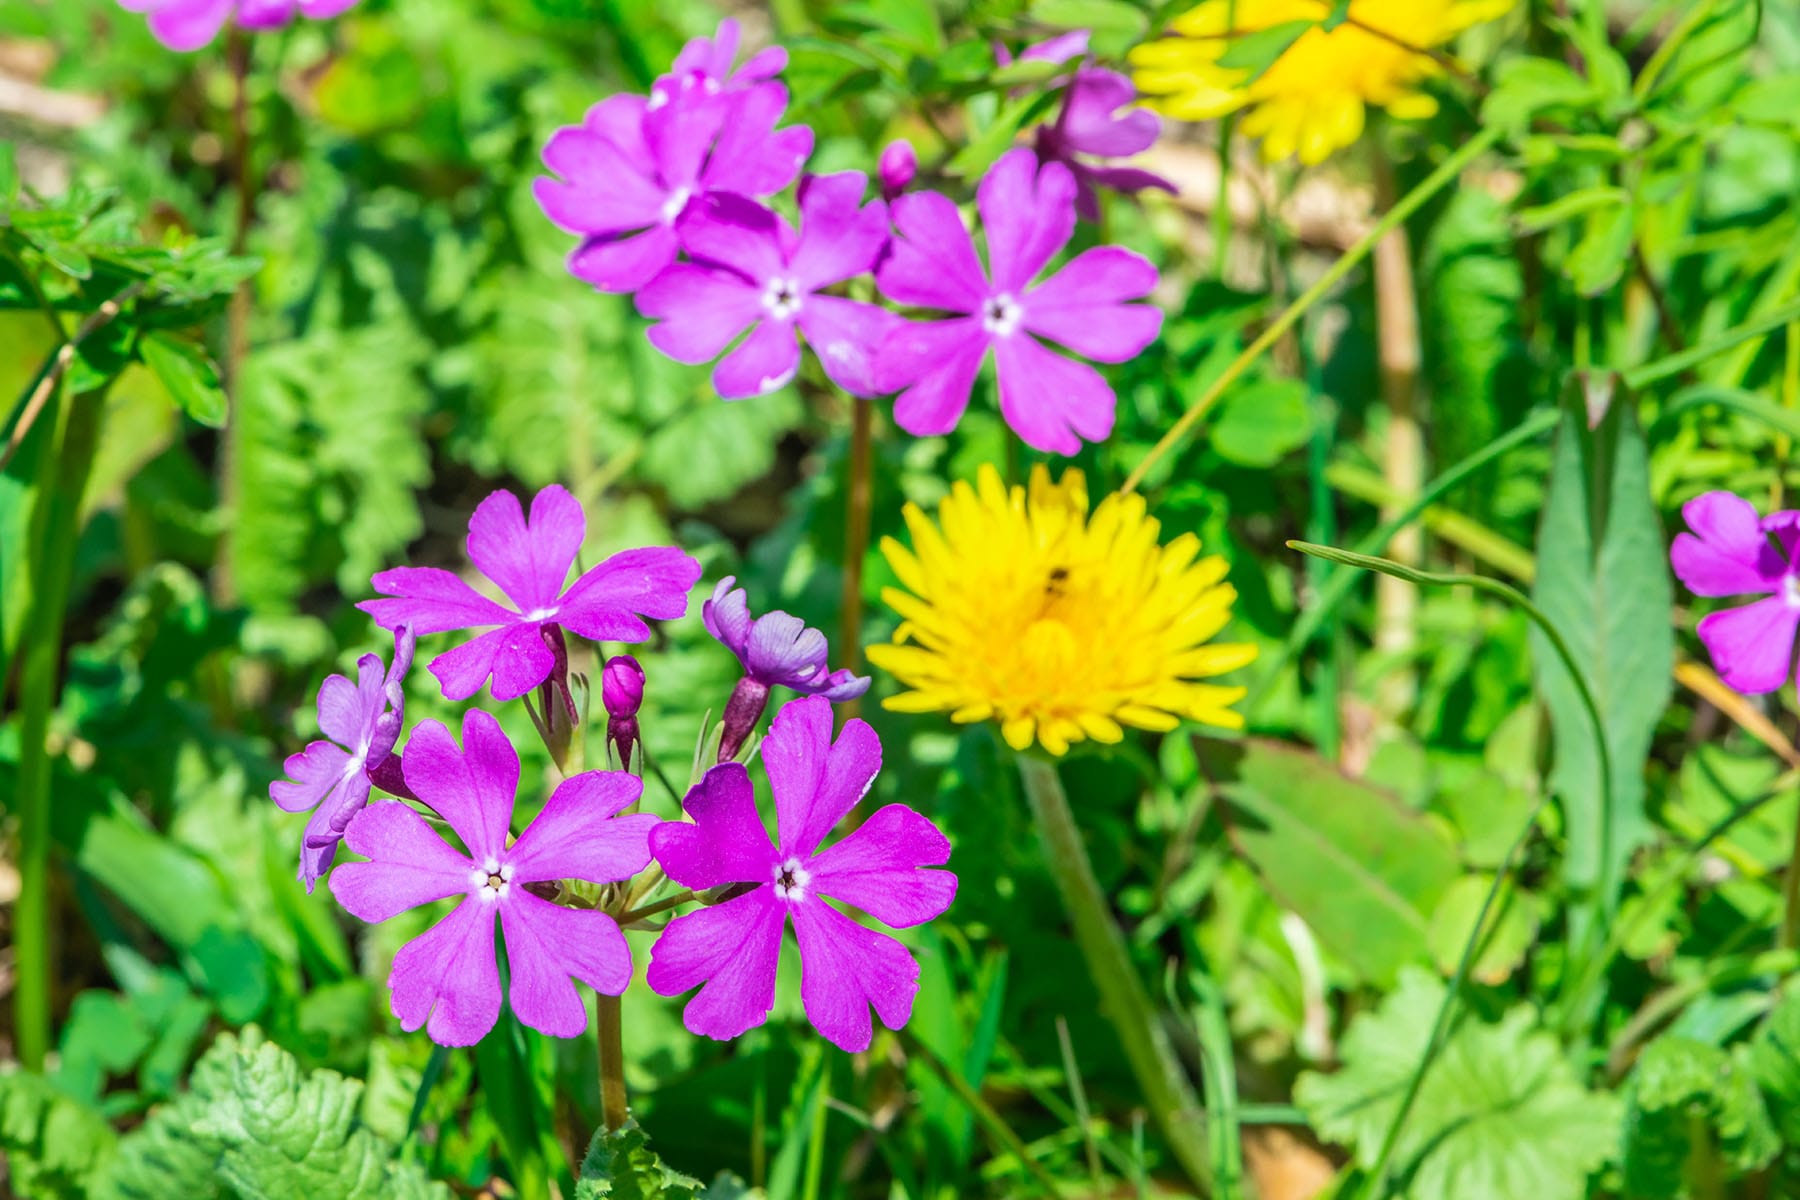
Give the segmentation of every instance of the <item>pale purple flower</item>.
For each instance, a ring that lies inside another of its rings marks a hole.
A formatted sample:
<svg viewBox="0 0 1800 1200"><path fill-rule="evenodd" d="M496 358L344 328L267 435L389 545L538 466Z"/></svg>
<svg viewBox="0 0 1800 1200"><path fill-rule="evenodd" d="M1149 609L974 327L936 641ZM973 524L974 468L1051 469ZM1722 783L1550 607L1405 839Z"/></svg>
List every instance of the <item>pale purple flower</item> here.
<svg viewBox="0 0 1800 1200"><path fill-rule="evenodd" d="M777 810L778 844L772 847L756 808L754 790L743 764L714 766L683 801L693 824L666 822L651 832L652 850L669 877L698 891L737 883L751 890L673 920L653 948L647 979L657 993L670 996L703 985L683 1011L688 1030L715 1039L731 1039L764 1022L773 1004L782 932L791 916L802 961L801 996L807 1016L823 1036L849 1053L867 1049L872 1039L871 1006L890 1030L907 1023L918 987L919 966L901 943L848 917L826 902L826 896L855 907L893 928L912 927L942 914L954 899L958 880L952 872L926 869L948 863L950 844L929 820L902 804L882 807L854 832L823 851L820 844L868 792L880 768L881 746L868 724L852 718L834 744L830 703L817 697L797 700L782 708L761 751Z"/></svg>
<svg viewBox="0 0 1800 1200"><path fill-rule="evenodd" d="M1177 189L1169 180L1144 169L1125 166L1090 165L1077 155L1106 159L1127 157L1151 148L1160 133L1161 119L1149 109L1134 106L1136 91L1127 76L1101 68L1084 68L1076 71L1066 88L1061 109L1055 122L1038 127L1036 145L1041 160L1062 162L1073 172L1077 185L1077 214L1091 222L1099 221L1097 187L1127 194L1153 187L1173 194Z"/></svg>
<svg viewBox="0 0 1800 1200"><path fill-rule="evenodd" d="M326 740L317 740L284 761L285 778L270 784L270 798L286 813L315 810L303 836L297 876L311 893L317 881L329 869L348 823L367 803L373 783L405 795L403 779L393 773L393 749L404 722L404 680L414 655L415 631L403 624L396 631L392 664L385 671L379 654L367 654L359 657L357 682L336 673L325 678L317 697L318 724Z"/></svg>
<svg viewBox="0 0 1800 1200"><path fill-rule="evenodd" d="M495 699L514 700L549 680L557 665L561 627L593 641L641 642L650 636L642 617L673 619L686 614L688 593L700 576L700 564L675 547L648 547L620 552L591 568L565 589L564 583L586 536L586 519L580 504L564 488L551 484L534 497L528 524L518 499L506 490L496 491L483 500L470 519L466 550L473 565L503 592L514 608L485 597L454 573L440 568L401 567L375 574L371 585L389 596L358 604L386 629L409 623L418 635L491 626L499 627L435 658L430 666L447 698L458 701L474 695L491 676Z"/></svg>
<svg viewBox="0 0 1800 1200"><path fill-rule="evenodd" d="M733 71L733 65L741 38L741 27L735 19L727 18L721 22L712 38L696 38L689 41L674 61L668 76L677 86L711 86L715 91L741 89L775 78L787 65L787 52L779 46L766 47Z"/></svg>
<svg viewBox="0 0 1800 1200"><path fill-rule="evenodd" d="M1090 48L1091 32L1085 29L1075 29L1028 46L1018 54L1017 62L1039 61L1054 64L1086 56ZM1015 60L1010 50L1002 43L996 43L994 47L997 62L1003 67L1012 64Z"/></svg>
<svg viewBox="0 0 1800 1200"><path fill-rule="evenodd" d="M827 294L823 289L871 270L888 242L887 208L880 200L862 205L867 179L857 171L805 179L800 194L801 227L797 232L783 217L739 197L717 198L683 225L682 242L695 261L676 264L661 273L636 296L639 312L659 322L647 331L651 342L678 362L701 363L717 357L748 328L749 334L716 366L712 382L722 398L735 399L766 393L788 383L801 362L797 331L804 334L829 378L852 395L876 395L875 357L895 318L874 305Z"/></svg>
<svg viewBox="0 0 1800 1200"><path fill-rule="evenodd" d="M571 776L557 787L539 815L509 847L507 840L520 772L518 756L495 718L478 709L464 715L460 753L448 728L436 721L422 722L410 737L404 768L410 787L449 824L468 852L453 849L415 810L400 801L369 806L350 823L345 841L370 861L344 863L330 877L331 892L350 913L373 924L445 898L462 897L455 909L397 952L388 980L393 1013L408 1032L424 1027L433 1040L448 1047L474 1045L495 1025L502 1007L495 944L496 915L505 930L512 1011L524 1024L553 1037L576 1038L588 1030L588 1009L572 981L577 979L610 996L622 993L632 978L630 952L614 918L597 910L562 907L535 894L524 885L576 879L598 884L629 879L650 862L646 838L659 819L652 814L615 815L640 797L641 781L623 772L595 771Z"/></svg>
<svg viewBox="0 0 1800 1200"><path fill-rule="evenodd" d="M883 197L890 202L906 189L915 177L917 165L916 151L910 142L904 139L897 139L886 146L879 156L877 174Z"/></svg>
<svg viewBox="0 0 1800 1200"><path fill-rule="evenodd" d="M1085 250L1040 284L1034 282L1074 233L1076 182L1063 163L1040 164L1031 150L1019 147L1001 157L979 184L977 202L986 235L987 273L954 203L936 192L903 195L892 204L896 236L876 275L883 294L900 303L959 314L948 320L906 323L883 342L879 371L884 391L899 391L894 416L901 428L920 436L949 433L959 421L984 358L993 349L1002 416L1026 443L1040 450L1070 454L1111 434L1116 396L1097 370L1045 347L1042 337L1088 359L1117 363L1135 356L1156 338L1163 315L1152 305L1131 303L1152 292L1159 274L1147 259L1122 247L1104 246Z"/></svg>
<svg viewBox="0 0 1800 1200"><path fill-rule="evenodd" d="M227 22L235 18L237 26L249 30L265 30L287 25L297 14L312 19L324 19L336 16L354 7L360 0L118 0L122 7L129 11L148 14L148 25L154 36L166 47L179 51L196 51L212 42Z"/></svg>
<svg viewBox="0 0 1800 1200"><path fill-rule="evenodd" d="M560 128L544 147L543 162L559 178L539 177L533 192L546 215L560 227L585 238L568 259L570 272L605 292L635 292L675 260L681 246L679 231L697 204L718 193L760 198L780 191L792 181L812 149L813 133L805 125L774 129L788 102L787 90L775 81L729 87L692 67L679 76L664 76L649 96L615 95L591 107L582 125ZM736 79L767 64L761 55L740 71Z"/></svg>
<svg viewBox="0 0 1800 1200"><path fill-rule="evenodd" d="M1717 597L1758 594L1768 598L1706 615L1698 624L1698 633L1723 681L1741 693L1760 694L1779 690L1794 674L1796 632L1800 630L1800 512L1782 511L1760 519L1751 503L1727 491L1712 491L1687 502L1682 511L1691 532L1678 534L1671 549L1672 566L1683 583L1698 596Z"/></svg>

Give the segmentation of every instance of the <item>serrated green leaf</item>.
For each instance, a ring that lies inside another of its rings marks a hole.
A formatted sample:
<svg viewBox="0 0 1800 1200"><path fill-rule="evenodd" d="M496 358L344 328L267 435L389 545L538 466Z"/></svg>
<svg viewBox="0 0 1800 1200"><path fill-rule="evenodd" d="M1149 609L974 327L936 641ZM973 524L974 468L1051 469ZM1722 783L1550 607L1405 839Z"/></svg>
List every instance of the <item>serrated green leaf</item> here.
<svg viewBox="0 0 1800 1200"><path fill-rule="evenodd" d="M1614 1098L1588 1091L1575 1077L1556 1039L1538 1029L1535 1012L1521 1005L1493 1024L1466 1013L1427 1071L1395 1149L1396 1177L1407 1179L1407 1196L1420 1200L1475 1196L1487 1200L1584 1200L1589 1176L1611 1158L1616 1144L1619 1110ZM1442 983L1424 971L1409 969L1379 1009L1359 1015L1340 1044L1341 1067L1334 1074L1304 1073L1297 1083L1294 1097L1321 1137L1350 1147L1359 1166L1372 1167L1413 1072L1422 1055L1445 991Z"/></svg>
<svg viewBox="0 0 1800 1200"><path fill-rule="evenodd" d="M1747 1045L1744 1066L1763 1091L1782 1138L1791 1146L1800 1146L1800 991L1790 987Z"/></svg>
<svg viewBox="0 0 1800 1200"><path fill-rule="evenodd" d="M1495 87L1482 105L1483 123L1521 130L1537 112L1553 108L1580 108L1593 103L1598 98L1595 86L1562 61L1541 57L1522 57L1509 60L1497 69Z"/></svg>
<svg viewBox="0 0 1800 1200"><path fill-rule="evenodd" d="M190 340L159 331L146 333L137 343L140 355L182 409L202 424L217 427L224 425L227 412L227 401L216 366L201 346Z"/></svg>
<svg viewBox="0 0 1800 1200"><path fill-rule="evenodd" d="M584 1157L576 1190L576 1200L697 1200L701 1186L698 1180L675 1172L666 1166L649 1146L648 1137L634 1121L629 1120L617 1131L597 1130Z"/></svg>
<svg viewBox="0 0 1800 1200"><path fill-rule="evenodd" d="M1671 1200L1689 1193L1684 1168L1697 1153L1705 1163L1718 1154L1734 1176L1765 1167L1781 1148L1764 1102L1748 1073L1724 1049L1686 1038L1666 1035L1649 1044L1640 1055L1629 1083L1621 1165L1627 1194L1647 1200Z"/></svg>
<svg viewBox="0 0 1800 1200"><path fill-rule="evenodd" d="M58 1089L42 1076L14 1069L0 1073L0 1150L6 1166L9 1191L25 1200L85 1200L96 1174L106 1166L116 1146L116 1136L98 1112Z"/></svg>
<svg viewBox="0 0 1800 1200"><path fill-rule="evenodd" d="M663 487L676 505L691 510L728 497L741 487L764 474L774 463L777 444L785 433L799 423L803 411L797 396L789 389L764 396L728 403L708 394L697 397L685 411L650 434L637 470L642 477Z"/></svg>

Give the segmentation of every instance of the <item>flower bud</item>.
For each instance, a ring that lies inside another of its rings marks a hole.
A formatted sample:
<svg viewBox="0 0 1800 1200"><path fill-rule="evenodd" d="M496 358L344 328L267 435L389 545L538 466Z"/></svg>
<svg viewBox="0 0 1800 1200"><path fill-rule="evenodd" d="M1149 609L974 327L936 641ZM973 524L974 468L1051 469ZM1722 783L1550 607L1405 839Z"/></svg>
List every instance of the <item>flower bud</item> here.
<svg viewBox="0 0 1800 1200"><path fill-rule="evenodd" d="M629 655L619 655L607 660L602 669L602 703L608 714L606 737L609 747L618 753L621 770L629 770L633 750L640 740L640 730L636 715L641 705L644 692L645 674L637 661Z"/></svg>
<svg viewBox="0 0 1800 1200"><path fill-rule="evenodd" d="M639 663L631 655L617 655L607 660L602 670L602 699L605 710L611 718L633 717L639 712L644 692L645 674Z"/></svg>
<svg viewBox="0 0 1800 1200"><path fill-rule="evenodd" d="M884 198L891 200L906 188L913 180L917 166L916 153L911 143L902 138L888 144L881 153L878 162L878 179Z"/></svg>

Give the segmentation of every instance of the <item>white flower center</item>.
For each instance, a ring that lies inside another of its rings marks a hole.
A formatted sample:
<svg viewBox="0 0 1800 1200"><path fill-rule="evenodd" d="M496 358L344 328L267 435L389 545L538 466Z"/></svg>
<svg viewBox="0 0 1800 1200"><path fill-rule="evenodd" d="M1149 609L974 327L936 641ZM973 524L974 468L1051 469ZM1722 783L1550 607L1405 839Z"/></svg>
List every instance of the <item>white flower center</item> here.
<svg viewBox="0 0 1800 1200"><path fill-rule="evenodd" d="M1790 573L1783 577L1782 586L1782 595L1789 608L1800 609L1800 575Z"/></svg>
<svg viewBox="0 0 1800 1200"><path fill-rule="evenodd" d="M480 867L470 872L469 881L475 895L483 902L492 902L505 899L510 894L510 883L514 870L511 864L501 865L490 855Z"/></svg>
<svg viewBox="0 0 1800 1200"><path fill-rule="evenodd" d="M807 897L807 889L813 876L796 857L790 857L774 868L772 872L776 892L780 898L791 903L802 903Z"/></svg>
<svg viewBox="0 0 1800 1200"><path fill-rule="evenodd" d="M684 210L692 196L692 190L684 185L676 188L667 198L661 208L661 215L664 222L672 225Z"/></svg>
<svg viewBox="0 0 1800 1200"><path fill-rule="evenodd" d="M1022 306L1009 294L1005 293L988 298L982 305L982 323L985 331L998 337L1008 337L1017 331L1022 319Z"/></svg>
<svg viewBox="0 0 1800 1200"><path fill-rule="evenodd" d="M523 615L523 619L528 622L543 622L548 621L555 617L559 610L558 606L553 605L536 609L529 613Z"/></svg>
<svg viewBox="0 0 1800 1200"><path fill-rule="evenodd" d="M803 296L796 280L777 277L769 280L761 299L762 305L778 320L791 319L801 309Z"/></svg>

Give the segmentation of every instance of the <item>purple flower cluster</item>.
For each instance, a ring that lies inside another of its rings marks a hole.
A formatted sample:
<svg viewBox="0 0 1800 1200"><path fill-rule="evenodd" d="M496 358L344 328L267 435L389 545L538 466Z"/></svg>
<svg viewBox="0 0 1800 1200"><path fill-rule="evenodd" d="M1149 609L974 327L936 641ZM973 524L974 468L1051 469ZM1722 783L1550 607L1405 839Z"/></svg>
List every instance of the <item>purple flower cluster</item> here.
<svg viewBox="0 0 1800 1200"><path fill-rule="evenodd" d="M1096 187L1127 191L1171 185L1148 172L1087 162L1146 150L1160 130L1156 115L1130 107L1132 85L1118 73L1080 65L1055 83L1064 93L1058 117L1036 133L1036 147L1006 152L980 183L977 202L987 266L954 201L936 191L906 192L918 167L910 144L894 143L879 158L880 199L865 200L869 181L860 171L801 178L795 224L763 203L793 184L811 151L814 136L805 126L778 127L789 97L776 77L785 65L784 51L768 49L733 70L739 38L736 22L726 20L714 38L692 41L647 96L618 95L594 105L581 125L557 130L544 149L552 176L536 181L536 198L551 221L582 238L569 260L570 272L605 292L634 292L653 344L679 362L717 361L713 385L728 400L759 395L787 385L799 371L803 338L829 380L861 398L896 394L895 421L916 436L947 433L957 425L991 350L1003 416L1024 441L1040 450L1069 454L1110 434L1117 397L1085 359L1113 363L1136 356L1158 335L1162 314L1144 301L1159 280L1155 266L1130 250L1099 246L1048 272L1073 236L1078 213L1097 219ZM1086 56L1087 36L1078 32L1029 49L1021 57L1061 63ZM915 311L916 320L842 293L847 283L871 275L884 300Z"/></svg>
<svg viewBox="0 0 1800 1200"><path fill-rule="evenodd" d="M360 0L119 0L120 6L129 11L148 14L148 25L154 36L168 48L179 51L195 51L211 43L229 20L235 20L239 27L248 30L266 30L285 26L297 15L316 20L334 17L354 7Z"/></svg>
<svg viewBox="0 0 1800 1200"><path fill-rule="evenodd" d="M671 922L654 948L648 979L665 996L701 987L685 1014L693 1032L724 1039L762 1023L772 1006L781 934L791 916L805 966L801 991L808 1017L827 1038L848 1051L867 1049L873 1035L870 1007L892 1029L908 1020L920 970L904 946L824 903L828 894L896 928L919 924L947 909L955 891L946 839L919 813L891 804L831 847L823 842L869 790L880 767L880 745L867 725L852 719L834 743L831 702L860 696L870 681L829 668L825 636L782 611L753 618L746 593L726 577L703 606L706 628L738 658L745 673L728 705L718 759L683 800L692 825L636 812L643 785L631 770L647 677L634 657L611 656L599 672L608 748L621 768L569 774L518 838L510 834L521 772L519 756L496 718L478 708L464 714L460 742L437 720L419 723L400 752L406 681L418 634L485 630L430 663L446 699L469 699L487 683L496 701L540 693L546 717L559 699L579 722L564 630L594 641L642 642L651 635L644 619L684 616L700 565L675 547L627 550L568 580L586 535L585 513L569 493L553 485L534 496L528 513L510 492L496 491L479 505L469 523L468 558L506 601L492 600L452 571L403 567L376 574L373 586L389 594L361 606L396 637L391 666L372 654L359 659L357 681L330 675L317 697L322 738L289 759L270 796L286 812L315 810L302 839L299 875L309 890L329 871L331 892L355 917L378 923L424 905L457 899L450 912L397 952L389 978L392 1010L403 1026L447 1045L473 1045L495 1026L505 1001L521 1022L552 1036L579 1037L589 1018L575 981L617 996L632 980L631 955L620 928L633 878L654 860L703 907ZM761 749L775 802L779 844L768 844L745 765L734 760L777 685L803 694L778 712ZM503 998L495 923L504 931L509 982ZM361 857L330 872L340 840ZM462 844L448 843L418 809L436 815ZM376 787L401 799L370 804ZM717 59L696 55L697 69L716 69ZM762 58L727 79L743 79Z"/></svg>
<svg viewBox="0 0 1800 1200"><path fill-rule="evenodd" d="M1707 597L1758 595L1765 598L1708 614L1698 623L1698 633L1723 680L1735 690L1755 695L1777 691L1795 677L1795 639L1800 630L1800 511L1781 511L1760 519L1751 503L1727 491L1712 491L1687 502L1682 513L1691 531L1676 536L1670 554L1677 577L1696 595Z"/></svg>

